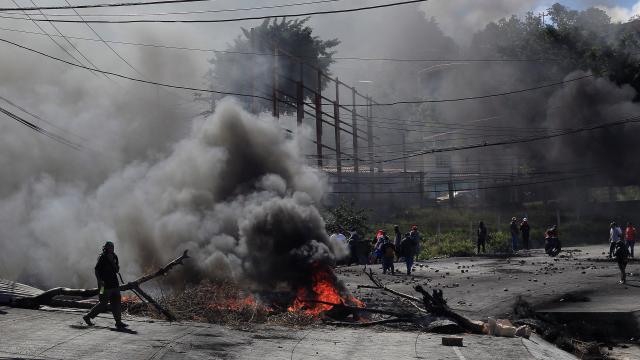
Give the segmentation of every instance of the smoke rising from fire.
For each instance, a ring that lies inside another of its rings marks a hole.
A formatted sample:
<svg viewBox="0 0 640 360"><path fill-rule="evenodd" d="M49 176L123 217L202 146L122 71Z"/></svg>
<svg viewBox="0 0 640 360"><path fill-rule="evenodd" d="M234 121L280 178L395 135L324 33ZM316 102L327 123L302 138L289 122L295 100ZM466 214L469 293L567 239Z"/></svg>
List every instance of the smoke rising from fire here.
<svg viewBox="0 0 640 360"><path fill-rule="evenodd" d="M45 175L31 181L0 204L0 226L6 230L0 238L3 264L14 271L18 278L46 286L59 285L84 286L93 284L92 267L101 243L108 240L115 242L124 272L129 277L159 265L184 249L189 249L194 258L188 270L189 282L202 278L238 278L259 285L292 284L316 263L329 264L345 254L345 249L329 240L324 229L324 222L316 207L327 187L321 172L304 164L295 141L285 139L279 126L269 117L259 118L247 113L232 101L221 101L211 117L194 119L189 135L174 144L168 152L151 161L136 161L113 173L95 191L79 184L61 182Z"/></svg>

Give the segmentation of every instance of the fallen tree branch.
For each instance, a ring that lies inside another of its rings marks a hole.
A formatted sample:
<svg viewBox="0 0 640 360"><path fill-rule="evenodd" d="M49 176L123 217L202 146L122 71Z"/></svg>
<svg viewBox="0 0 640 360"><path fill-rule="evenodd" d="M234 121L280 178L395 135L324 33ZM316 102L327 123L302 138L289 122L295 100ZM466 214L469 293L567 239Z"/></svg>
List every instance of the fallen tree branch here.
<svg viewBox="0 0 640 360"><path fill-rule="evenodd" d="M422 286L419 285L414 288L418 292L423 296L423 303L427 311L437 316L443 316L451 319L466 330L476 334L482 334L483 326L481 324L474 322L466 317L455 312L448 306L446 300L444 299L442 290L434 289L430 295Z"/></svg>
<svg viewBox="0 0 640 360"><path fill-rule="evenodd" d="M370 269L369 268L369 272L364 271L364 272L374 284L377 288L388 292L395 295L406 299L411 301L418 302L422 302L417 298L407 294L405 294L389 288L385 286L377 279L375 277L372 270Z"/></svg>
<svg viewBox="0 0 640 360"><path fill-rule="evenodd" d="M74 289L58 287L46 291L36 296L20 298L15 300L12 306L23 308L30 308L35 309L43 305L52 305L54 296L65 296L87 298L96 296L100 293L98 288L84 289ZM182 255L162 267L152 274L145 275L135 280L119 286L121 292L130 290L140 292L141 295L144 294L145 299L153 305L171 321L176 318L172 314L165 310L147 294L140 289L141 284L160 276L166 275L171 269L178 265L182 265L184 260L189 258L187 249Z"/></svg>
<svg viewBox="0 0 640 360"><path fill-rule="evenodd" d="M141 289L137 287L134 292L139 296L143 297L144 299L155 307L157 311L161 313L170 321L174 321L177 319L176 318L172 313L165 309L159 304L149 295Z"/></svg>
<svg viewBox="0 0 640 360"><path fill-rule="evenodd" d="M349 312L366 312L384 315L400 317L407 317L412 316L412 314L395 312L386 310L349 306L342 303L337 303L339 304L318 300L314 300L311 299L307 300L303 300L303 302L316 303L328 305L333 306L334 309L339 310L345 310Z"/></svg>

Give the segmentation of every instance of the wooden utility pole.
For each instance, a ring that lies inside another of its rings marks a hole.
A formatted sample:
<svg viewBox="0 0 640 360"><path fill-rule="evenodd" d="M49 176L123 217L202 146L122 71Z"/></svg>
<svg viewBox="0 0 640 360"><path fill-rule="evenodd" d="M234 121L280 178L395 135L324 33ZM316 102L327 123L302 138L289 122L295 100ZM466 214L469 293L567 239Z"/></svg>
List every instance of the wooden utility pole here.
<svg viewBox="0 0 640 360"><path fill-rule="evenodd" d="M251 67L251 96L252 94L251 103L251 113L257 113L256 82L256 64L258 63L257 58L258 55L253 54L252 57L253 63ZM250 35L250 51L255 54L255 39L254 41L255 33L254 28L251 28Z"/></svg>
<svg viewBox="0 0 640 360"><path fill-rule="evenodd" d="M356 90L354 86L352 89L352 129L353 133L352 137L353 147L353 156L354 176L355 188L356 196L358 196L359 188L359 173L358 134L358 130L356 104Z"/></svg>
<svg viewBox="0 0 640 360"><path fill-rule="evenodd" d="M370 165L370 172L373 173L374 171L374 151L373 136L373 132L371 114L371 100L367 95L366 100L366 116L367 128L368 154Z"/></svg>
<svg viewBox="0 0 640 360"><path fill-rule="evenodd" d="M334 130L335 138L336 160L336 169L337 171L338 183L341 183L342 178L341 155L340 120L340 116L339 112L340 108L339 97L339 81L337 77L335 80L335 90L334 113Z"/></svg>
<svg viewBox="0 0 640 360"><path fill-rule="evenodd" d="M276 45L274 49L273 62L273 89L272 93L273 105L273 117L277 118L279 117L278 100L278 91L279 93L278 84L278 48Z"/></svg>
<svg viewBox="0 0 640 360"><path fill-rule="evenodd" d="M317 161L318 167L323 168L322 141L322 108L321 87L322 73L319 69L317 72L317 86L315 96L316 124L316 143Z"/></svg>
<svg viewBox="0 0 640 360"><path fill-rule="evenodd" d="M419 189L420 203L419 207L422 208L424 203L424 191L425 183L424 185L425 179L425 175L423 171L422 170L419 174Z"/></svg>
<svg viewBox="0 0 640 360"><path fill-rule="evenodd" d="M296 97L297 101L296 105L297 115L297 127L301 127L304 116L304 63L301 61L299 61L300 72L299 73L299 80L297 83L297 92Z"/></svg>

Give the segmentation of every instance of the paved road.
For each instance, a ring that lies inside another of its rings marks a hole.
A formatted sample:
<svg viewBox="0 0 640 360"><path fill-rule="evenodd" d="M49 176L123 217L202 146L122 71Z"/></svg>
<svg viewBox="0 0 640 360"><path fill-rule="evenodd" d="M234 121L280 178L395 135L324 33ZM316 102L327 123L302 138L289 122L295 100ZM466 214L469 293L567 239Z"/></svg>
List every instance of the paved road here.
<svg viewBox="0 0 640 360"><path fill-rule="evenodd" d="M508 316L512 311L516 298L522 296L534 305L557 306L568 304L557 301L569 293L585 295L590 301L582 304L585 309L602 310L613 309L617 311L636 312L640 310L640 262L632 261L626 270L635 274L628 278L628 284L623 286L618 284L619 272L616 262L608 261L602 253L608 246L588 246L579 248L570 248L571 252L563 252L560 257L552 258L545 255L542 250L535 250L509 258L480 257L439 259L420 262L412 276L403 275L381 275L380 265L374 265L373 270L390 288L414 295L413 285L422 284L427 288L442 288L450 306L475 319L484 320L488 316L501 317ZM337 272L351 290L366 302L375 306L394 303L391 297L371 289L357 289L357 285L371 285L369 279L362 274L362 267L340 267ZM404 264L395 263L400 270L405 270Z"/></svg>
<svg viewBox="0 0 640 360"><path fill-rule="evenodd" d="M127 319L136 334L111 331L113 320L105 315L96 319L97 327L87 328L79 324L80 313L56 310L29 310L0 307L0 358L43 359L131 359L260 359L331 359L350 360L390 358L403 359L565 359L576 359L538 338L526 339L468 335L464 336L464 347L446 347L441 345L441 337L435 334L367 329L350 329L327 327L296 329L280 327L260 327L248 330L232 329L222 326L194 323L169 324L163 321L151 321L143 318Z"/></svg>

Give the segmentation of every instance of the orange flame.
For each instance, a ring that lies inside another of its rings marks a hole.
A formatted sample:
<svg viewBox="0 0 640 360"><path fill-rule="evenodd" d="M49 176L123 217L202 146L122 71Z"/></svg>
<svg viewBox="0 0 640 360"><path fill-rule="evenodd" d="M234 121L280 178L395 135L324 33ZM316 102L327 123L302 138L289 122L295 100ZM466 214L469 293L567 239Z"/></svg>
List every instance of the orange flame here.
<svg viewBox="0 0 640 360"><path fill-rule="evenodd" d="M297 296L293 303L288 309L288 311L295 312L301 312L318 317L322 312L330 310L333 306L332 304L344 304L359 307L365 307L364 303L351 295L341 296L336 286L336 279L332 272L328 267L314 272L312 279L312 285L310 289L306 287L300 287L297 291Z"/></svg>

